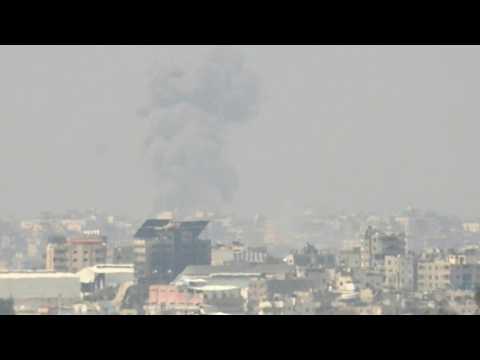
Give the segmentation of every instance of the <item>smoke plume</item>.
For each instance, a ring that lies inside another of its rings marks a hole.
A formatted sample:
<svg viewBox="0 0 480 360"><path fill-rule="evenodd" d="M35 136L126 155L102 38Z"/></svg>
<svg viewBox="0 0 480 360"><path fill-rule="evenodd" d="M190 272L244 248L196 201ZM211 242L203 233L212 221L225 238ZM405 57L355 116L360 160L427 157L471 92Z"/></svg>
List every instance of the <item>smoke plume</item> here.
<svg viewBox="0 0 480 360"><path fill-rule="evenodd" d="M242 56L230 48L217 48L212 51L205 64L195 71L179 68L162 69L153 76L150 85L150 103L142 113L150 119L149 134L145 142L147 153L152 162L158 188L158 198L155 210L176 210L182 212L190 212L197 209L215 209L222 205L231 201L238 187L237 174L225 155L227 137L237 126L246 122L255 116L258 108L258 83L256 77L245 66Z"/></svg>

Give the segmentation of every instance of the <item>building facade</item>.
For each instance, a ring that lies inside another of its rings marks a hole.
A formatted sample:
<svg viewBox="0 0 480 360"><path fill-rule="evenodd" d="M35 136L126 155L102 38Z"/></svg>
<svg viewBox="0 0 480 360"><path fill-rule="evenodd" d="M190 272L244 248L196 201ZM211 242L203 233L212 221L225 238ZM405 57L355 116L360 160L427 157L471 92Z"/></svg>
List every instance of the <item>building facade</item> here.
<svg viewBox="0 0 480 360"><path fill-rule="evenodd" d="M207 221L197 221L179 222L172 220L151 219L145 222L135 235L134 244L134 253L135 275L138 282L149 284L170 282L189 265L210 265L211 261L211 248L210 241L200 239L199 236L208 223Z"/></svg>
<svg viewBox="0 0 480 360"><path fill-rule="evenodd" d="M338 263L341 267L353 269L361 267L362 263L361 249L360 247L356 247L354 248L341 250L338 257Z"/></svg>
<svg viewBox="0 0 480 360"><path fill-rule="evenodd" d="M77 272L84 268L99 264L103 264L107 262L107 246L105 237L95 236L87 236L67 239L58 237L54 238L47 244L46 253L46 270L60 272Z"/></svg>
<svg viewBox="0 0 480 360"><path fill-rule="evenodd" d="M440 259L424 260L419 261L417 265L417 290L423 292L430 292L438 290L443 290L451 287L451 276L452 264L446 259Z"/></svg>
<svg viewBox="0 0 480 360"><path fill-rule="evenodd" d="M414 291L416 288L416 260L414 256L409 254L410 255L385 256L385 286L390 289L399 290Z"/></svg>
<svg viewBox="0 0 480 360"><path fill-rule="evenodd" d="M393 256L404 255L406 252L406 241L405 234L401 233L397 234L390 234L368 227L364 239L362 246L362 266L368 268L383 271L386 256Z"/></svg>

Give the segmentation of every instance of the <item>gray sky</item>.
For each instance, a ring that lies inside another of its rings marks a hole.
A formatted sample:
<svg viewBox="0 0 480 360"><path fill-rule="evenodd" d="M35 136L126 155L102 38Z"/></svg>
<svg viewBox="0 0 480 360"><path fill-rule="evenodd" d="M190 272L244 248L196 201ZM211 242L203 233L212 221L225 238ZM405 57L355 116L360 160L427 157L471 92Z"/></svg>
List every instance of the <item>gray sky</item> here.
<svg viewBox="0 0 480 360"><path fill-rule="evenodd" d="M480 47L392 46L241 46L247 62L260 78L262 91L261 110L257 117L231 134L228 156L238 171L240 188L231 207L243 213L261 211L274 214L297 206L317 204L324 211L347 210L392 211L409 205L471 216L480 215L478 153L480 74ZM149 164L144 158L142 148L147 125L136 113L147 101L147 84L150 70L160 64L179 64L194 67L201 63L212 47L204 46L0 46L0 161L2 168L0 179L0 214L31 216L42 210L96 207L117 213L145 216L151 211L155 187Z"/></svg>

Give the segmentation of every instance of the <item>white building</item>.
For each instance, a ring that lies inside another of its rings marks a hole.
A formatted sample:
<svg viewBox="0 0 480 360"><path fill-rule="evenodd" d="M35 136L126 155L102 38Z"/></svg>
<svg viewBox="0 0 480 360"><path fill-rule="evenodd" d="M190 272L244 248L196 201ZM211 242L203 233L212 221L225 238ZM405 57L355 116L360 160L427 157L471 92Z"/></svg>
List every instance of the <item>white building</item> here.
<svg viewBox="0 0 480 360"><path fill-rule="evenodd" d="M62 298L71 300L80 299L80 279L78 275L70 273L44 272L5 272L0 274L0 298L13 298L16 302L24 300L42 300Z"/></svg>
<svg viewBox="0 0 480 360"><path fill-rule="evenodd" d="M124 283L134 281L134 264L106 264L104 265L97 265L80 270L77 274L81 282L82 292L84 295L93 293L99 290L110 287L116 287Z"/></svg>

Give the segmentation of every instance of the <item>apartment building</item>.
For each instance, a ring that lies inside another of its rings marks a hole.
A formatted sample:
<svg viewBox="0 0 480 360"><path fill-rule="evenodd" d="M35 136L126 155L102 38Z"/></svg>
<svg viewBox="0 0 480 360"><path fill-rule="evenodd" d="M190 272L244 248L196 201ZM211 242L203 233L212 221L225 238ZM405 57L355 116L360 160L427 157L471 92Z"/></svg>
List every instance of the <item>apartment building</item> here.
<svg viewBox="0 0 480 360"><path fill-rule="evenodd" d="M383 232L373 228L369 227L366 232L362 245L362 266L372 269L383 271L385 256L393 256L404 255L406 252L406 243L405 234L392 234Z"/></svg>
<svg viewBox="0 0 480 360"><path fill-rule="evenodd" d="M451 266L451 272L450 276L452 288L456 289L465 290L475 290L480 287L480 264L456 264Z"/></svg>
<svg viewBox="0 0 480 360"><path fill-rule="evenodd" d="M431 291L446 289L451 287L451 275L452 265L447 259L439 258L441 259L423 260L419 260L417 267L417 287L418 291L427 292L433 292Z"/></svg>
<svg viewBox="0 0 480 360"><path fill-rule="evenodd" d="M105 237L97 236L94 237L88 236L79 237L66 239L61 237L56 237L50 240L46 249L46 270L58 272L77 272L84 268L99 264L103 264L107 262L107 246Z"/></svg>
<svg viewBox="0 0 480 360"><path fill-rule="evenodd" d="M416 260L414 256L409 254L410 255L385 256L385 286L390 289L399 290L414 291L416 288Z"/></svg>

